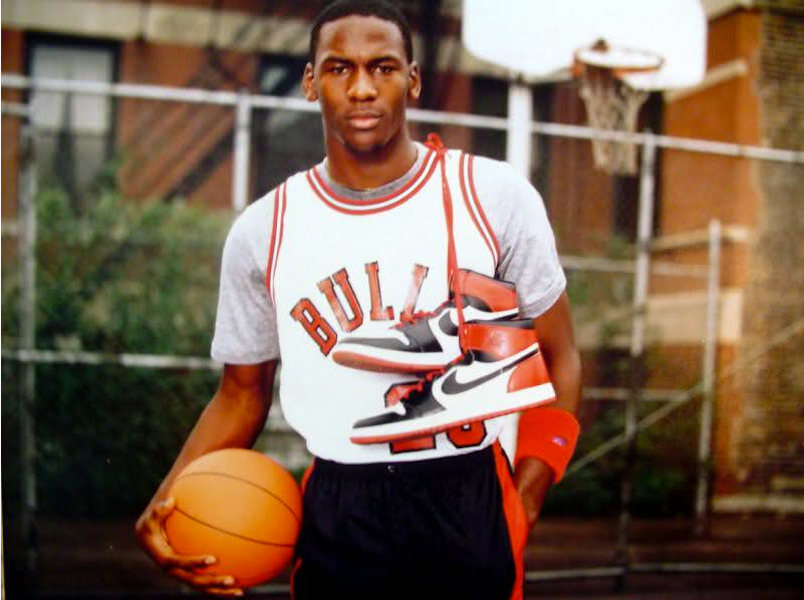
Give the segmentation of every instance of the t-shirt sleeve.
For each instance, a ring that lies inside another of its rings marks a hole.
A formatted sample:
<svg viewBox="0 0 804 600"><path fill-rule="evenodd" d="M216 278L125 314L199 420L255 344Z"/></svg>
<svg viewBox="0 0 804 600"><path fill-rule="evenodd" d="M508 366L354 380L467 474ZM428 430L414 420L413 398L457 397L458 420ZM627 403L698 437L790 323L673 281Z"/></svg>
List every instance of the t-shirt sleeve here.
<svg viewBox="0 0 804 600"><path fill-rule="evenodd" d="M270 194L249 206L237 219L230 229L223 251L217 312L214 335L211 347L211 356L216 361L232 364L253 364L279 358L279 351L275 309L267 292L265 277L268 257L273 205Z"/></svg>
<svg viewBox="0 0 804 600"><path fill-rule="evenodd" d="M477 156L474 160L474 181L480 203L499 244L500 255L497 267L497 278L514 283L517 289L521 317L530 318L539 316L554 304L566 287L566 277L560 264L554 237L541 196L528 180L507 163Z"/></svg>

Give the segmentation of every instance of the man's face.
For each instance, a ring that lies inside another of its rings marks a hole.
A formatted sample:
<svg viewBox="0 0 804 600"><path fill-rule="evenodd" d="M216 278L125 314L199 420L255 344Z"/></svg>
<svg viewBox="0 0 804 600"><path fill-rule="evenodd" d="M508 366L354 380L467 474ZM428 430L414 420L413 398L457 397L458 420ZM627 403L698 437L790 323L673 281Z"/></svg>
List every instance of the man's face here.
<svg viewBox="0 0 804 600"><path fill-rule="evenodd" d="M307 100L320 100L327 143L337 142L353 152L363 153L379 150L393 140L405 125L405 111L408 100L416 100L420 91L419 65L406 59L402 34L395 24L375 17L352 15L325 24L321 27L314 64L308 64L305 70L303 85Z"/></svg>

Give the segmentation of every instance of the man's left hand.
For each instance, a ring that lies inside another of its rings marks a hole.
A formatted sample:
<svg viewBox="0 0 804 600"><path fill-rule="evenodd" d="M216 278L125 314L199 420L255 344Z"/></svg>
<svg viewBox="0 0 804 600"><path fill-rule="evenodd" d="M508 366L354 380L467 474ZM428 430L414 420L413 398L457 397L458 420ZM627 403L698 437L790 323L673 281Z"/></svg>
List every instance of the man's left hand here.
<svg viewBox="0 0 804 600"><path fill-rule="evenodd" d="M514 483L523 503L527 519L529 530L534 527L547 493L553 482L553 472L544 462L537 458L527 457L520 460L516 467L514 478Z"/></svg>

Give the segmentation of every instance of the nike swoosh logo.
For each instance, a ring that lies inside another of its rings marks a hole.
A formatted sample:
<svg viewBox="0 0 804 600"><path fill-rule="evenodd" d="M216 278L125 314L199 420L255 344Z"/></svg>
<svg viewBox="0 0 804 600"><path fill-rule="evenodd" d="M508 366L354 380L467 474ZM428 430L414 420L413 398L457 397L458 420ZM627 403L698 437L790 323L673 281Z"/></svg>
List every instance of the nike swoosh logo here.
<svg viewBox="0 0 804 600"><path fill-rule="evenodd" d="M442 382L441 389L446 395L453 395L462 393L479 386L497 377L510 370L528 358L538 353L539 349L537 345L537 347L521 356L516 360L500 368L485 375L469 381L463 382L459 382L456 378L457 369L451 372Z"/></svg>

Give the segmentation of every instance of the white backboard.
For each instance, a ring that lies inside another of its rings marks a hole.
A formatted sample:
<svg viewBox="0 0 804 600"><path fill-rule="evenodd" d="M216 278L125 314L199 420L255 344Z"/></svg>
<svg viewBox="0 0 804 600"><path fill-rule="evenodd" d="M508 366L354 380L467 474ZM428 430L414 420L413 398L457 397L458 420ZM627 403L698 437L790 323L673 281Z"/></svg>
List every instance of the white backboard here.
<svg viewBox="0 0 804 600"><path fill-rule="evenodd" d="M701 81L705 73L707 19L700 0L463 0L462 39L469 52L479 58L506 68L513 73L533 78L557 77L572 65L575 50L590 46L600 39L606 40L610 46L650 51L660 55L664 61L658 72L631 74L624 78L631 86L641 89L656 90L691 86Z"/></svg>

